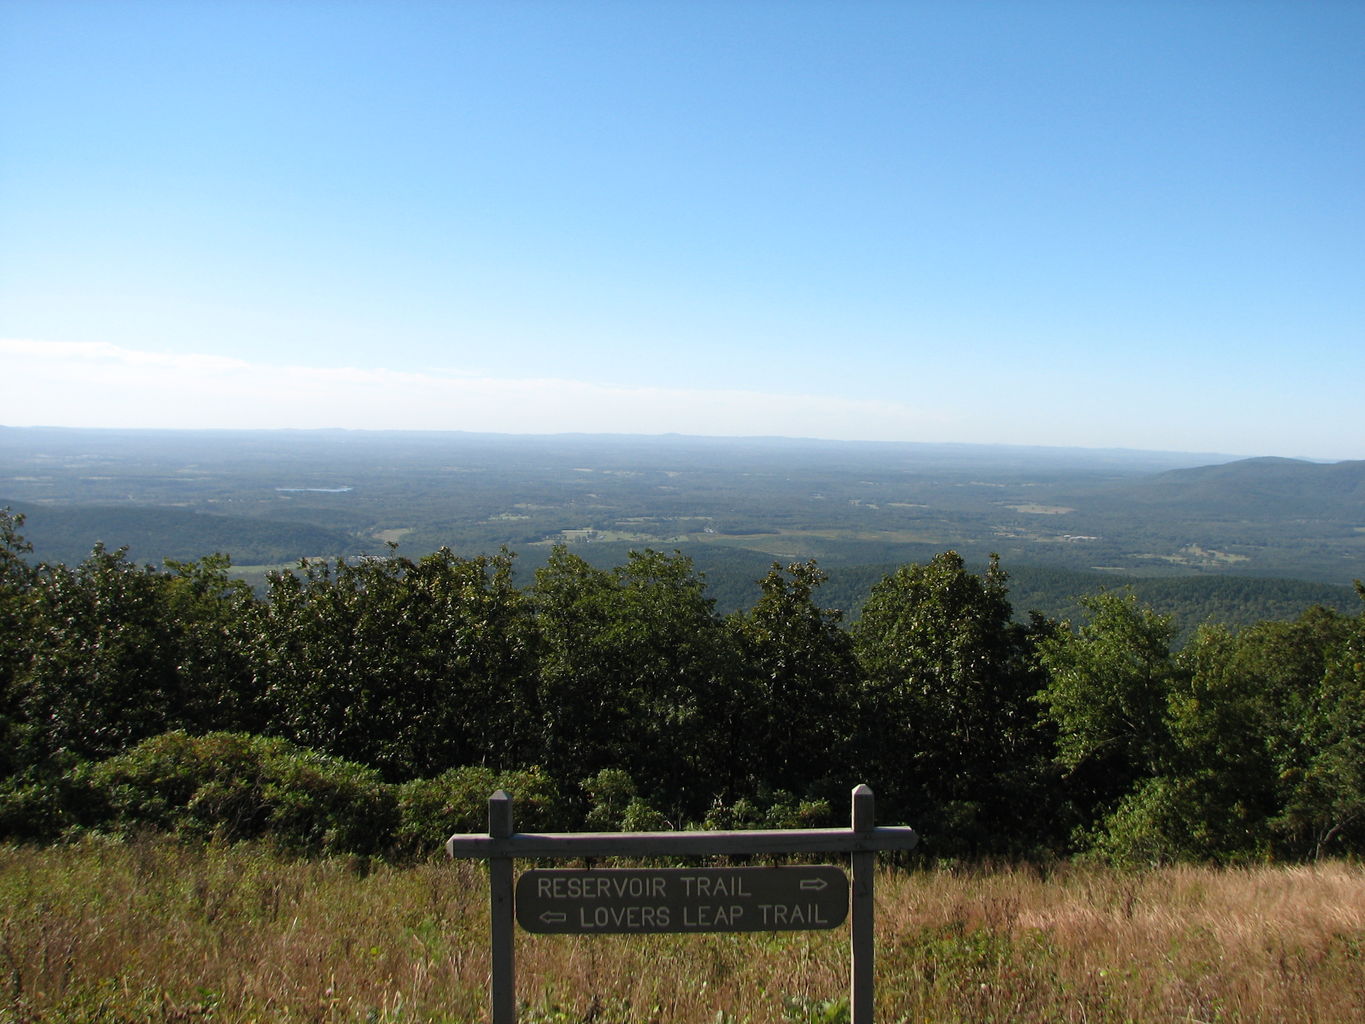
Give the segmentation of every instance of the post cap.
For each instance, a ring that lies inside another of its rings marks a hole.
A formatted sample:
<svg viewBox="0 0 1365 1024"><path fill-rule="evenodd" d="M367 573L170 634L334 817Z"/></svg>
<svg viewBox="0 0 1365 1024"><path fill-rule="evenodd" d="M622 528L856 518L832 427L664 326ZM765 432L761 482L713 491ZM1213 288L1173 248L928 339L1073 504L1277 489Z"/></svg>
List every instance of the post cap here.
<svg viewBox="0 0 1365 1024"><path fill-rule="evenodd" d="M873 792L867 784L859 784L852 790L851 799L851 827L856 832L867 832L872 830L874 826L874 809L875 805Z"/></svg>

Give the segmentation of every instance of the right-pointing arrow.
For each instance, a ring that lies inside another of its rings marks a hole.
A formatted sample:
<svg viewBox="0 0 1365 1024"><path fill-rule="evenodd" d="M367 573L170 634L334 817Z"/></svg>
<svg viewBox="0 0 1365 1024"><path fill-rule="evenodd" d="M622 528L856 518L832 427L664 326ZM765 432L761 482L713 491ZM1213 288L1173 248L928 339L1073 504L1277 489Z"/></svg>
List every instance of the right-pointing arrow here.
<svg viewBox="0 0 1365 1024"><path fill-rule="evenodd" d="M826 880L822 878L816 878L814 879L802 879L799 884L799 888L804 891L821 891L829 885Z"/></svg>

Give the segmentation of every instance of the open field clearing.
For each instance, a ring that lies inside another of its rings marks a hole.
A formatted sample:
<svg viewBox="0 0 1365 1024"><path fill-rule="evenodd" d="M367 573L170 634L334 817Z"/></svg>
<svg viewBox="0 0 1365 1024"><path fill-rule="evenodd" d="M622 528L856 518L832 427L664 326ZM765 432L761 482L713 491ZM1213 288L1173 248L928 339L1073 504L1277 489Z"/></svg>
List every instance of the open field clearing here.
<svg viewBox="0 0 1365 1024"><path fill-rule="evenodd" d="M355 859L285 860L254 846L184 846L151 840L125 845L94 843L51 849L0 849L0 1022L269 1021L473 1021L487 1019L487 883L478 865L435 862L402 869ZM1225 870L1178 866L1131 874L1071 865L883 873L878 882L878 1020L912 1022L1071 1021L1351 1022L1365 1019L1365 867L1336 862L1304 867ZM847 925L826 933L581 938L518 935L518 975L523 1020L561 1022L688 1021L841 1021L847 970Z"/></svg>

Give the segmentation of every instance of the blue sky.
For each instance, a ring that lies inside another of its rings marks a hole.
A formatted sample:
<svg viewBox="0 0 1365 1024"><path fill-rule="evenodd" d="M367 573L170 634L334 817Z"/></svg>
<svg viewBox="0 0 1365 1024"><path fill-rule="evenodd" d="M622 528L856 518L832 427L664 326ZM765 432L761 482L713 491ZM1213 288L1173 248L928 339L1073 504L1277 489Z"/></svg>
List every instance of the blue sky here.
<svg viewBox="0 0 1365 1024"><path fill-rule="evenodd" d="M0 0L0 358L0 422L8 425L391 428L725 434L1068 445L1365 459L1365 3L529 2Z"/></svg>

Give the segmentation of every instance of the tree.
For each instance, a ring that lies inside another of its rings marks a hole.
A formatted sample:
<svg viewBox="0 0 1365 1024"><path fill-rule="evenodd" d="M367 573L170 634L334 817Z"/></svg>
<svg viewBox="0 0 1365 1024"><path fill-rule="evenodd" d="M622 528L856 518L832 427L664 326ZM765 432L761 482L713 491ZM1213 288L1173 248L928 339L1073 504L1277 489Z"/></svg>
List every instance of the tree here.
<svg viewBox="0 0 1365 1024"><path fill-rule="evenodd" d="M17 723L16 750L22 763L33 764L55 757L99 758L112 755L148 737L182 724L185 712L184 692L178 666L183 645L167 606L166 579L149 566L138 567L127 560L125 550L111 552L98 545L75 569L61 565L40 567L33 582L27 635L28 655L12 682Z"/></svg>
<svg viewBox="0 0 1365 1024"><path fill-rule="evenodd" d="M534 676L528 617L520 592L512 584L510 554L464 560L443 549L416 561L397 557L303 564L299 572L272 575L254 657L270 717L270 729L294 741L381 769L389 780L404 780L483 760L505 768L518 764L527 747Z"/></svg>
<svg viewBox="0 0 1365 1024"><path fill-rule="evenodd" d="M1139 781L1159 774L1169 755L1170 737L1166 716L1169 695L1180 671L1171 649L1172 627L1170 616L1160 616L1139 604L1133 595L1108 592L1080 599L1091 619L1076 632L1061 629L1040 644L1040 660L1049 678L1037 697L1056 729L1056 760L1065 772L1063 782L1082 824L1094 824L1112 809Z"/></svg>
<svg viewBox="0 0 1365 1024"><path fill-rule="evenodd" d="M632 552L627 564L610 571L595 568L560 546L536 576L533 598L540 649L539 701L545 766L557 777L580 783L607 768L626 770L651 805L685 815L703 807L720 781L711 739L729 700L727 637L689 558L652 551Z"/></svg>
<svg viewBox="0 0 1365 1024"><path fill-rule="evenodd" d="M19 720L17 677L28 656L28 639L32 632L32 601L36 574L24 558L33 550L20 533L25 517L6 508L0 510L0 775L8 775L18 768Z"/></svg>
<svg viewBox="0 0 1365 1024"><path fill-rule="evenodd" d="M1021 815L1039 808L1036 796L1030 798L1041 748L1035 712L1029 701L1038 681L1031 665L1034 634L1046 627L1040 620L1031 628L1012 623L1005 574L994 555L982 577L969 572L958 553L949 551L924 564L905 565L874 587L851 634L865 677L867 776L889 805L901 809L926 835L926 848L942 852L979 852L1009 845Z"/></svg>
<svg viewBox="0 0 1365 1024"><path fill-rule="evenodd" d="M1265 824L1275 809L1275 775L1267 749L1267 729L1272 726L1257 678L1237 663L1241 640L1222 626L1204 625L1178 657L1179 669L1167 677L1162 740L1149 744L1148 775L1138 778L1107 815L1093 839L1096 849L1114 860L1148 862L1180 860L1240 860L1263 856L1269 849L1270 834Z"/></svg>
<svg viewBox="0 0 1365 1024"><path fill-rule="evenodd" d="M107 757L165 729L182 728L198 731L243 727L250 723L249 667L245 657L248 618L254 600L248 587L228 578L229 559L222 555L174 565L169 573L130 563L123 549L111 552L99 545L79 565L28 565L22 557L29 549L17 532L22 518L0 515L0 694L0 717L6 766L11 772L25 766L48 776L70 759Z"/></svg>
<svg viewBox="0 0 1365 1024"><path fill-rule="evenodd" d="M1291 623L1266 623L1248 631L1243 662L1258 673L1264 693L1267 745L1277 783L1278 812L1269 825L1282 854L1294 857L1319 857L1329 853L1365 852L1365 611L1353 618L1316 606ZM1357 581L1357 591L1365 601L1365 588Z"/></svg>
<svg viewBox="0 0 1365 1024"><path fill-rule="evenodd" d="M804 794L814 787L824 796L829 789L842 796L854 780L854 739L858 729L858 687L860 675L850 636L840 627L841 612L818 608L813 593L828 577L811 561L782 567L776 563L759 583L760 596L749 612L736 614L728 620L737 640L743 706L734 708L727 720L732 734L725 737L728 761L748 777L744 790L752 792L761 787ZM729 790L735 796L740 785L732 770ZM716 727L723 730L727 721L717 721Z"/></svg>
<svg viewBox="0 0 1365 1024"><path fill-rule="evenodd" d="M1220 627L1204 626L1180 656L1178 669L1165 675L1166 702L1161 733L1144 746L1147 770L1106 816L1095 840L1100 851L1119 859L1153 861L1181 859L1231 860L1277 856L1297 858L1361 850L1365 827L1365 688L1362 684L1361 623L1334 611L1315 606L1292 622L1262 622L1235 635Z"/></svg>
<svg viewBox="0 0 1365 1024"><path fill-rule="evenodd" d="M189 562L167 560L163 579L166 614L177 632L180 654L177 663L183 705L182 726L192 733L220 731L261 732L265 726L261 698L252 669L251 640L258 632L263 608L246 582L230 577L231 557L220 553Z"/></svg>

